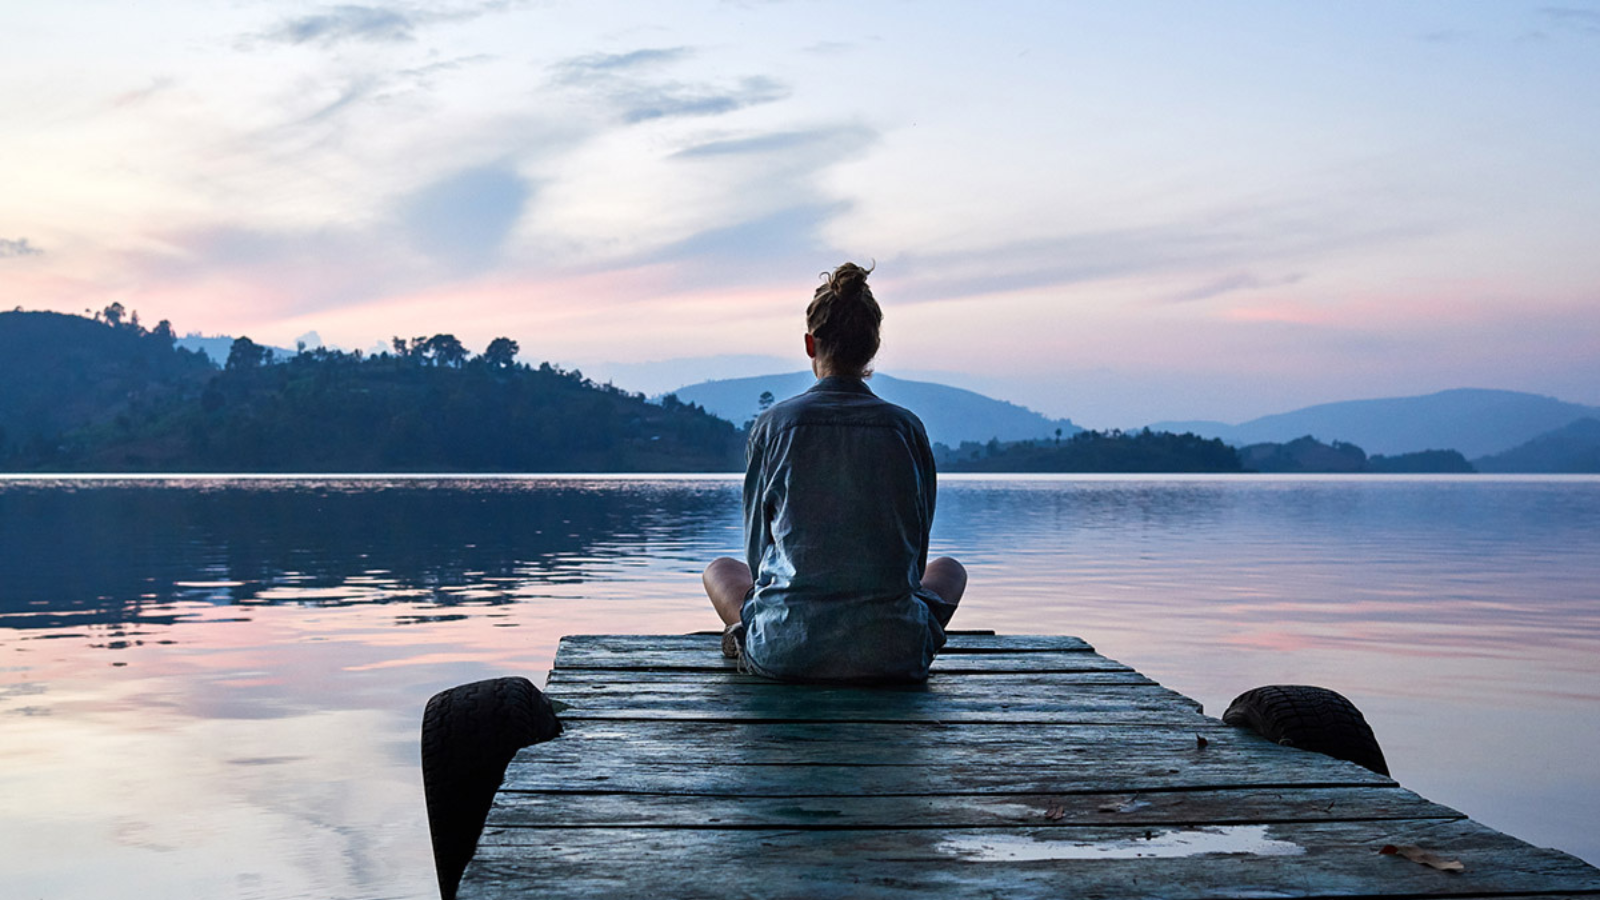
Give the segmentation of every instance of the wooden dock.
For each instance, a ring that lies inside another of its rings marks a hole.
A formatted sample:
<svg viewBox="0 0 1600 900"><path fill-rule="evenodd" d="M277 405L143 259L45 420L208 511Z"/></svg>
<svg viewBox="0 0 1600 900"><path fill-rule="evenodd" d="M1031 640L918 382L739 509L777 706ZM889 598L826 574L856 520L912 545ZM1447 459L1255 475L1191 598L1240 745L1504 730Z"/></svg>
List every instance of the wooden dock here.
<svg viewBox="0 0 1600 900"><path fill-rule="evenodd" d="M788 685L742 675L720 655L716 635L565 637L547 685L566 730L558 739L523 749L510 766L458 895L462 898L747 898L1390 897L1578 896L1600 894L1600 871L1565 853L1534 847L1472 821L1355 764L1281 746L1201 714L1196 703L1101 655L1078 638L956 634L925 685L897 689ZM1381 850L1387 845L1420 847L1465 869L1447 872Z"/></svg>

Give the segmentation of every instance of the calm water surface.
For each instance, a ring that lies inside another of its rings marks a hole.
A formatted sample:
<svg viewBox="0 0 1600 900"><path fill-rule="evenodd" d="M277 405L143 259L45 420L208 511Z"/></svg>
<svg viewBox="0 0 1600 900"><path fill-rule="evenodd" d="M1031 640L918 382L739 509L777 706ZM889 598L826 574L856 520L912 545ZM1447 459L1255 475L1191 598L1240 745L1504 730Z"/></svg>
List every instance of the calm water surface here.
<svg viewBox="0 0 1600 900"><path fill-rule="evenodd" d="M561 634L592 632L682 632L714 626L697 580L706 559L739 552L738 482L730 478L0 479L0 895L22 897L432 898L435 894L416 747L420 711L431 693L466 681L514 673L542 679ZM1518 836L1600 862L1600 495L1597 478L976 478L943 480L934 549L968 561L973 581L956 626L1005 632L1075 634L1219 713L1234 694L1263 683L1316 683L1345 692L1366 712L1401 783Z"/></svg>

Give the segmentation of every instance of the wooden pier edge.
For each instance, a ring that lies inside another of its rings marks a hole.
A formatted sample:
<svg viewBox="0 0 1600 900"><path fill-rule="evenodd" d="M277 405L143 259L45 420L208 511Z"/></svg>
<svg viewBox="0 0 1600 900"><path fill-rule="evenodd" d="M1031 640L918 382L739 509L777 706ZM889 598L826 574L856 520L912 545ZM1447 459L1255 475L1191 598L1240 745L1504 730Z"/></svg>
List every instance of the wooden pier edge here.
<svg viewBox="0 0 1600 900"><path fill-rule="evenodd" d="M1573 856L1504 835L1355 764L1278 745L1202 714L1198 705L1072 637L954 633L925 685L874 687L781 684L738 673L714 635L578 635L562 639L546 688L565 729L560 737L519 750L507 769L458 892L462 900L521 897L598 898L1003 897L1007 898L1438 897L1600 896L1600 871ZM1460 863L1461 872L1436 868L1385 848L1422 848L1436 863Z"/></svg>

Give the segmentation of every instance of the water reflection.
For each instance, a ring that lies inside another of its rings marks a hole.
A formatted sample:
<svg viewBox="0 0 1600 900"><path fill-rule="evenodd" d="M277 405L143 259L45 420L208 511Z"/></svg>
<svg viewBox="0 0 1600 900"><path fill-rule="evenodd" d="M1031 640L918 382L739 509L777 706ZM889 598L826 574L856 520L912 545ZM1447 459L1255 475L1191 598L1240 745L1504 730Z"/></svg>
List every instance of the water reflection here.
<svg viewBox="0 0 1600 900"><path fill-rule="evenodd" d="M1284 652L1310 649L1523 659L1532 645L1543 648L1546 663L1593 675L1590 652L1600 640L1599 568L1591 535L1600 532L1600 483L1585 481L1346 480L1279 479L1195 482L1055 482L950 484L941 495L942 536L978 568L982 583L1034 599L1025 609L995 610L1010 629L1045 617L1074 624L1102 644L1118 635L1215 649L1218 644Z"/></svg>
<svg viewBox="0 0 1600 900"><path fill-rule="evenodd" d="M521 672L539 679L563 633L693 631L713 624L697 579L705 559L740 551L737 479L0 479L0 827L8 889L26 896L433 896L416 754L416 718L433 691L477 678ZM1235 693L1264 682L1322 683L1352 696L1372 720L1396 775L1411 788L1522 836L1600 860L1600 781L1590 759L1600 736L1600 479L994 478L947 478L941 490L934 549L962 557L974 578L956 624L1005 632L1077 634L1218 712Z"/></svg>
<svg viewBox="0 0 1600 900"><path fill-rule="evenodd" d="M651 564L685 559L682 549L739 523L729 506L727 481L678 481L622 484L614 480L277 480L184 479L167 481L0 481L0 570L7 574L0 600L0 627L53 629L72 625L171 622L171 605L192 602L240 606L291 603L322 606L423 601L436 606L512 603L536 584L582 583L596 567L651 553Z"/></svg>

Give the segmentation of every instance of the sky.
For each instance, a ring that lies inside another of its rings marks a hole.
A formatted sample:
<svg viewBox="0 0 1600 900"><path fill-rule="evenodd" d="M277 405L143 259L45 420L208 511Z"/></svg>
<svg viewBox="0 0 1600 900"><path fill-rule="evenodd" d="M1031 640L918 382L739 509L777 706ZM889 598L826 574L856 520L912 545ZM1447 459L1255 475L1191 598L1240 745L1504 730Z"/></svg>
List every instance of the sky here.
<svg viewBox="0 0 1600 900"><path fill-rule="evenodd" d="M501 334L519 341L525 361L551 360L652 394L693 380L803 369L803 311L821 272L847 259L876 266L872 282L886 315L879 371L969 387L1097 428L1201 417L1233 422L1321 402L1485 386L1600 402L1600 2L1156 2L423 2L377 5L274 2L0 2L0 306L82 313L116 302L177 329L286 346L313 332L328 345L367 350L394 337L454 333L474 352Z"/></svg>

